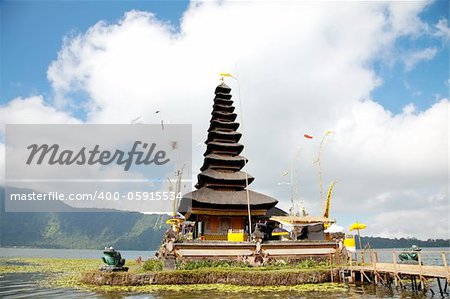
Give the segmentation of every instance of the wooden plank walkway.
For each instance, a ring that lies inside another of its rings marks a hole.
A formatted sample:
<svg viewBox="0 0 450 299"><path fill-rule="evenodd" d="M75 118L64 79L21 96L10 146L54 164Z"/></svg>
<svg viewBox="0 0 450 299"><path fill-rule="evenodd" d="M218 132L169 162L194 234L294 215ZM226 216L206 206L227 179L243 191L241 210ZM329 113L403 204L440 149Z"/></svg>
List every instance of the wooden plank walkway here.
<svg viewBox="0 0 450 299"><path fill-rule="evenodd" d="M404 278L411 279L411 284L413 291L422 290L426 291L428 289L434 294L430 284L429 278L437 282L441 295L447 292L447 287L450 283L450 268L448 265L446 256L450 251L436 252L417 252L418 256L418 262L412 263L402 263L398 261L398 251L392 251L392 263L378 262L378 256L377 252L372 252L368 263L354 264L354 261L350 260L350 265L342 266L342 277L344 282L348 279L356 284L357 273L361 282L367 281L377 284L380 282L385 285L390 287L391 283L394 282L395 286L400 286L403 290L404 286ZM425 259L430 264L424 264L423 259L423 255L434 255L438 254L441 258L434 258L432 263L430 259ZM445 284L443 289L440 279L444 279ZM364 253L360 258L364 262Z"/></svg>
<svg viewBox="0 0 450 299"><path fill-rule="evenodd" d="M352 265L345 267L345 270L372 273L386 273L394 275L412 275L430 278L445 278L450 284L450 268L448 265L446 255L448 251L438 252L418 252L418 262L415 264L410 264L400 263L397 261L399 252L395 251L392 251L392 263L378 262L378 256L377 252L372 252L370 258L370 263L363 265ZM424 265L423 260L423 254L440 254L442 265Z"/></svg>
<svg viewBox="0 0 450 299"><path fill-rule="evenodd" d="M447 279L448 275L450 271L450 267L445 268L444 266L434 266L407 264L399 264L395 265L394 263L377 263L373 264L364 266L349 266L345 267L346 270L353 271L363 271L367 273L373 272L384 273L396 274L413 275L434 278L438 277Z"/></svg>

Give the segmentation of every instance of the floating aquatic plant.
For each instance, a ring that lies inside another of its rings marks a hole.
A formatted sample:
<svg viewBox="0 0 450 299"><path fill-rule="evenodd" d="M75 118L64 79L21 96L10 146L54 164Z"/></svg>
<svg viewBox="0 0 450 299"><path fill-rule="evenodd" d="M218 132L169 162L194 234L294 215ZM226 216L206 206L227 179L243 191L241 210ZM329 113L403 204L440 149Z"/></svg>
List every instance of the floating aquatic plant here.
<svg viewBox="0 0 450 299"><path fill-rule="evenodd" d="M191 292L211 290L217 292L237 293L241 292L252 293L264 292L305 291L339 291L346 290L341 285L333 283L310 283L288 286L275 285L269 286L249 286L223 283L195 284L171 284L124 286L94 285L83 282L80 278L87 273L99 273L97 269L102 265L101 259L74 259L52 258L0 258L0 274L15 273L46 273L47 279L41 283L49 287L72 288L102 292L162 292L166 291L177 292ZM250 267L232 263L215 263L190 264L191 270L162 271L162 262L155 260L148 263L148 269L158 274L159 279L167 279L176 281L188 278L206 277L212 275L220 278L236 276L235 282L242 276L249 280L264 280L264 276L268 275L273 279L279 276L285 279L296 276L306 271L318 270L317 273L323 272L323 265L308 262L291 265L276 265L264 267ZM111 275L123 276L124 279L137 275L145 275L143 267L134 261L127 261L127 266L130 267L129 273L111 273ZM261 271L266 274L260 276Z"/></svg>

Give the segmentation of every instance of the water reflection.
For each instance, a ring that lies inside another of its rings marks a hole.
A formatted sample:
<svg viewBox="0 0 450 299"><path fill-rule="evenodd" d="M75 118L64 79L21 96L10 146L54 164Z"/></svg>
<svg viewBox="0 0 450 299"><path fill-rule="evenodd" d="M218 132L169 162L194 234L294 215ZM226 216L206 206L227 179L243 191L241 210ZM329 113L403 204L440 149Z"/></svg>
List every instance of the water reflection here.
<svg viewBox="0 0 450 299"><path fill-rule="evenodd" d="M7 274L0 277L0 298L60 298L64 297L75 298L100 298L94 293L90 293L82 292L77 290L69 289L45 288L40 286L40 282L44 280L46 276L45 274L37 273L18 273L14 274Z"/></svg>

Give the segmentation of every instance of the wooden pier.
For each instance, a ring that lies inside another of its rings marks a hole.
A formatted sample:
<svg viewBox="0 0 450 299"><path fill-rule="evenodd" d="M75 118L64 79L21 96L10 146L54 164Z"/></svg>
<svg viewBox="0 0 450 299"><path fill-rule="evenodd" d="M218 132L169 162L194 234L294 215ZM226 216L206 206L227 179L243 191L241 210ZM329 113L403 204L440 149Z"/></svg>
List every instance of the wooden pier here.
<svg viewBox="0 0 450 299"><path fill-rule="evenodd" d="M344 282L356 283L358 281L385 285L390 288L393 284L396 288L400 287L402 289L406 288L410 280L412 291L418 291L420 290L425 292L428 290L434 294L431 284L431 280L436 280L438 288L442 296L447 292L447 288L450 281L450 268L447 262L447 256L450 252L446 251L436 252L438 251L424 251L418 252L418 262L412 263L399 262L398 255L401 251L392 251L392 262L378 262L378 252L370 252L370 261L367 263L360 263L350 260L350 265L342 267L341 276ZM424 255L438 255L441 257L435 259L435 264L428 264L423 262Z"/></svg>

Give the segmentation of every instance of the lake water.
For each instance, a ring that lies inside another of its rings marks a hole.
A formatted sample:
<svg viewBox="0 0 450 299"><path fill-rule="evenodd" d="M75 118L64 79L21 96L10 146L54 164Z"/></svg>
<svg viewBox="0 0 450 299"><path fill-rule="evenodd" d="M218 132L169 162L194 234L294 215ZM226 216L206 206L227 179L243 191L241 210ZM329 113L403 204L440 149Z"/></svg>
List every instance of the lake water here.
<svg viewBox="0 0 450 299"><path fill-rule="evenodd" d="M102 250L86 249L45 249L37 248L39 249L29 248L0 248L0 258L15 258L19 257L28 258L75 258L73 259L82 258L91 259L96 258L100 259L103 255ZM155 256L156 251L144 251L120 250L121 254L124 258L134 260L140 256L144 259Z"/></svg>
<svg viewBox="0 0 450 299"><path fill-rule="evenodd" d="M223 299L235 299L243 296L262 299L283 298L311 298L315 299L332 298L363 298L367 299L378 298L427 298L431 294L414 293L409 290L399 291L380 286L368 285L348 286L346 291L342 292L288 292L248 294L220 293L209 291L190 291L187 284L185 292L160 292L140 294L136 293L102 293L88 292L66 288L43 288L38 283L45 278L45 274L35 273L20 273L18 274L8 274L0 276L0 298L103 298L108 299L131 298L144 299L142 298L171 299L191 298L208 299L220 297ZM101 250L83 250L49 249L7 248L0 248L0 257L12 258L16 257L71 258L99 258L103 255ZM424 252L424 264L440 264L440 252L450 250L449 248L426 248ZM140 256L145 259L154 256L155 251L122 251L122 256L127 259L135 259ZM377 249L379 261L392 262L392 249ZM434 286L435 297L440 298L438 289Z"/></svg>

